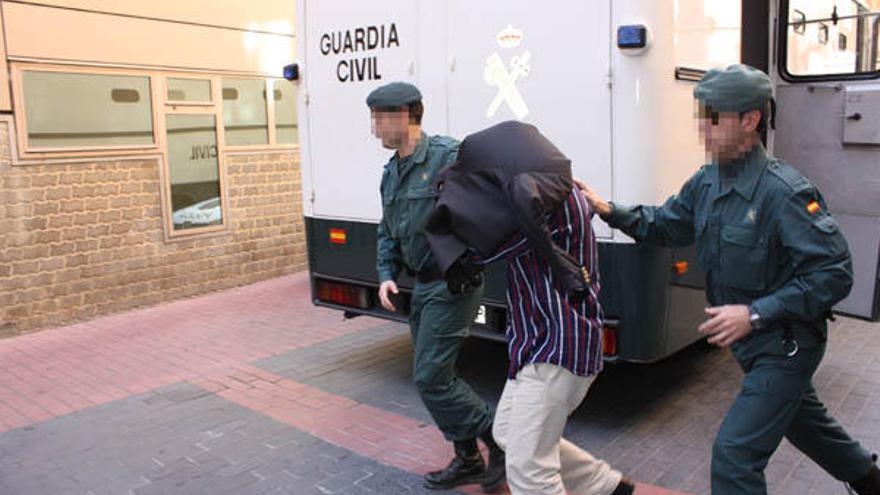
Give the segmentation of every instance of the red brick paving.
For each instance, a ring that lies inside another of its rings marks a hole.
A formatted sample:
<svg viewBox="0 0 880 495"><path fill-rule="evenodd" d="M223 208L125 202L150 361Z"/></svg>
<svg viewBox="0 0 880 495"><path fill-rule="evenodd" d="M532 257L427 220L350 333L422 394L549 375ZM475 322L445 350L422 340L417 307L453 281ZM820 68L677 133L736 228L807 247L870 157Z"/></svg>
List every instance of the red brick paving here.
<svg viewBox="0 0 880 495"><path fill-rule="evenodd" d="M299 274L199 298L103 318L84 323L0 341L0 433L186 380L233 402L386 465L421 474L445 464L453 452L435 427L298 383L246 364L250 362L384 324L379 320L363 318L343 322L338 312L314 307L309 300L307 275ZM674 495L680 493L640 484L637 493L641 495ZM464 493L481 493L476 487L468 487Z"/></svg>
<svg viewBox="0 0 880 495"><path fill-rule="evenodd" d="M254 410L334 444L384 464L422 475L445 464L451 457L452 451L439 430L432 426L286 379L253 367L239 366L230 373L203 377L193 383L241 406ZM636 493L640 495L674 495L683 493L641 484ZM483 493L478 487L462 487L464 493Z"/></svg>
<svg viewBox="0 0 880 495"><path fill-rule="evenodd" d="M245 363L383 324L380 320L364 318L344 322L338 312L314 307L309 300L307 277L295 275L199 298L181 301L0 341L0 432L187 380ZM339 321L339 325L327 325L333 321Z"/></svg>

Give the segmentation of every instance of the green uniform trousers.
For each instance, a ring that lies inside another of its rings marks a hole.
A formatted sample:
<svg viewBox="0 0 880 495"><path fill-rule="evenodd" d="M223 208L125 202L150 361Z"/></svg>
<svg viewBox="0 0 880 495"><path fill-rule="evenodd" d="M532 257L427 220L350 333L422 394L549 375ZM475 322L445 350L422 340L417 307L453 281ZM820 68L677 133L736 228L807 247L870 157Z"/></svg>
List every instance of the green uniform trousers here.
<svg viewBox="0 0 880 495"><path fill-rule="evenodd" d="M745 373L740 393L724 419L713 447L712 458L712 495L762 495L768 493L763 472L769 459L784 437L831 475L843 482L852 482L866 475L872 464L870 454L848 435L841 425L831 417L817 395L812 383L812 377L825 352L825 343L820 343L810 348L802 348L793 356L786 356L784 344L779 340L768 343L769 351L748 357L737 355L737 360Z"/></svg>
<svg viewBox="0 0 880 495"><path fill-rule="evenodd" d="M455 368L460 348L469 333L483 290L482 285L469 295L451 295L445 282L441 280L425 284L416 283L411 303L410 324L414 353L413 380L417 387L422 401L447 440L458 441L474 439L491 427L492 413L488 404L477 395L469 385L457 377Z"/></svg>

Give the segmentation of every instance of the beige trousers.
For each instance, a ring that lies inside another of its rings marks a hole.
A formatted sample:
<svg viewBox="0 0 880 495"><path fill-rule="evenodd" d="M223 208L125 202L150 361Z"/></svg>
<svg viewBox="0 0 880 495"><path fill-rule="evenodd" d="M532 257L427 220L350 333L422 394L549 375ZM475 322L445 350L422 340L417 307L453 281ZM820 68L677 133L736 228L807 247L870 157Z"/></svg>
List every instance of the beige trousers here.
<svg viewBox="0 0 880 495"><path fill-rule="evenodd" d="M563 367L542 363L528 365L521 369L514 380L507 381L496 411L493 429L494 440L506 451L507 480L513 495L610 495L621 480L621 473L612 469L608 464L561 437L568 417L581 403L596 376L584 377L575 375Z"/></svg>

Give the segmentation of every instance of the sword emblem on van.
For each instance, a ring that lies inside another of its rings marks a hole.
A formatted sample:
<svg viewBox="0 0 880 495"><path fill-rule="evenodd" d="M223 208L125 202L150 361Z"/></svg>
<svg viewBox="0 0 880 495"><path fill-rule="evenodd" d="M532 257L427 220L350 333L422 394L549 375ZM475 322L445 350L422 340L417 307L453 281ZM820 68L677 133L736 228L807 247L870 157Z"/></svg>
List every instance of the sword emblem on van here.
<svg viewBox="0 0 880 495"><path fill-rule="evenodd" d="M529 64L530 54L527 50L523 55L511 59L511 68L509 72L497 51L488 57L484 73L484 78L489 85L498 86L498 92L487 110L487 118L493 117L502 103L506 102L517 119L522 119L529 114L529 109L515 83L520 77L528 75L530 69Z"/></svg>
<svg viewBox="0 0 880 495"><path fill-rule="evenodd" d="M486 114L487 118L491 118L495 115L502 103L506 103L517 119L521 120L529 114L529 110L516 85L517 80L521 77L527 76L530 70L529 62L531 55L528 51L519 56L515 56L511 59L509 71L497 51L488 57L484 72L484 77L487 84L498 87L498 92L488 108ZM496 36L498 44L501 48L508 49L518 47L524 38L524 33L510 25L509 25Z"/></svg>

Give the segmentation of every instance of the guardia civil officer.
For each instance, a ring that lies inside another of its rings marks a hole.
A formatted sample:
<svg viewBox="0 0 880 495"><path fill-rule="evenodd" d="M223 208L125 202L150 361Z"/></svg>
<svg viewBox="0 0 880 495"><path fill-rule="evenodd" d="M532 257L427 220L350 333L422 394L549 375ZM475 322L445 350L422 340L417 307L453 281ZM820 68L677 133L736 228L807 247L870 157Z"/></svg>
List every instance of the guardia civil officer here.
<svg viewBox="0 0 880 495"><path fill-rule="evenodd" d="M488 492L503 483L505 456L492 437L492 410L466 383L456 376L455 366L461 345L469 333L483 290L482 284L465 294L451 294L425 239L424 228L437 196L435 179L439 171L454 161L458 152L459 142L447 136L428 136L420 129L423 112L422 97L417 87L407 83L395 82L377 88L368 95L367 104L371 111L372 131L386 149L395 151L385 167L381 182L382 218L378 227L377 269L380 282L379 295L383 307L390 311L397 311L389 294L398 294L396 279L403 269L415 278L409 317L414 352L413 377L423 403L446 438L454 444L455 456L445 469L427 473L424 484L431 489L444 489L468 483L482 483ZM481 438L490 451L488 470L478 449L477 438Z"/></svg>
<svg viewBox="0 0 880 495"><path fill-rule="evenodd" d="M716 495L766 494L764 468L784 437L838 480L849 484L859 495L880 495L880 474L871 455L847 434L843 427L828 414L810 381L824 354L829 309L849 293L852 283L851 255L838 225L817 189L793 167L768 154L760 141L760 131L767 121L772 97L772 84L767 74L746 65L732 65L725 70L711 69L694 89L699 111L699 130L710 162L699 169L663 206L622 206L606 202L586 186L581 185L592 206L612 227L619 228L638 241L668 246L685 246L696 242L699 264L706 273L707 319L699 328L711 344L730 348L744 373L741 390L721 425L712 450L712 493Z"/></svg>

